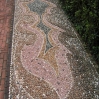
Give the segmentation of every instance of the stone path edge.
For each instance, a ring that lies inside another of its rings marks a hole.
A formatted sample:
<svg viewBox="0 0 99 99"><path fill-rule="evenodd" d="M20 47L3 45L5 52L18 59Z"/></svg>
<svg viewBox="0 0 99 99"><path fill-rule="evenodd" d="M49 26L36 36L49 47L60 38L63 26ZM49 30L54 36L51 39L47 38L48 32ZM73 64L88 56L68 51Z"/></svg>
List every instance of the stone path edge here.
<svg viewBox="0 0 99 99"><path fill-rule="evenodd" d="M0 0L0 99L8 99L9 83L10 69L10 65L11 49L12 39L13 27L12 29L13 25L14 11L14 2L16 1L12 0Z"/></svg>

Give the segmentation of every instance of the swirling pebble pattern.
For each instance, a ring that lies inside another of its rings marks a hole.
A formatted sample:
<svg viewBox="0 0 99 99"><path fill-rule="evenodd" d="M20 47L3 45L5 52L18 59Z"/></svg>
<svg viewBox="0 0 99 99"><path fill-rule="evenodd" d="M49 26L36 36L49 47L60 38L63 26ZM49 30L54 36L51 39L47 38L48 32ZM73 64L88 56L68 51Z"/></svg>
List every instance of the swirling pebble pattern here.
<svg viewBox="0 0 99 99"><path fill-rule="evenodd" d="M57 6L53 3L52 3L48 0L16 0L15 7L14 25L13 29L14 33L13 35L12 54L11 66L10 83L11 83L9 89L9 99L67 99L74 85L74 79L68 58L68 55L72 55L72 52L69 50L60 42L59 37L62 33L66 32L66 30L57 26L58 25L53 24L52 20L50 15L54 12L51 11Z"/></svg>

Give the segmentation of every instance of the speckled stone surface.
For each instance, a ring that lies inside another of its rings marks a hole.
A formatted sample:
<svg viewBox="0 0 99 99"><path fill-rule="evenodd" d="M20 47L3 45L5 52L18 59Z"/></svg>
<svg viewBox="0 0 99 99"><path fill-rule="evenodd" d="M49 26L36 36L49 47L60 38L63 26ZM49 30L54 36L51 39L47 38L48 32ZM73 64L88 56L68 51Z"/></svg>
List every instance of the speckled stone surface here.
<svg viewBox="0 0 99 99"><path fill-rule="evenodd" d="M9 98L10 99L99 99L99 76L95 69L94 63L86 52L79 38L64 13L58 6L59 5L57 0L16 0L15 3L14 23L13 30L12 51L11 57L10 72Z"/></svg>

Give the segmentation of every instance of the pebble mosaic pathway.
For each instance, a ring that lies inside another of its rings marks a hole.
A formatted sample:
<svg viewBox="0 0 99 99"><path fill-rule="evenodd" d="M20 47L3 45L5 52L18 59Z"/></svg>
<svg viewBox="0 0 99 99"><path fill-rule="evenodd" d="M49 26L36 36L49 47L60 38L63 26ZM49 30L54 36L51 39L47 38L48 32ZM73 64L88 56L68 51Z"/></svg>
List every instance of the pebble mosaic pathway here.
<svg viewBox="0 0 99 99"><path fill-rule="evenodd" d="M96 66L92 60L86 52L77 34L71 25L71 24L64 13L59 6L58 1L59 0L15 0L15 5L14 20L13 27L12 44L11 55L10 72L9 91L8 95L9 93L8 99L99 99L99 76L95 69Z"/></svg>

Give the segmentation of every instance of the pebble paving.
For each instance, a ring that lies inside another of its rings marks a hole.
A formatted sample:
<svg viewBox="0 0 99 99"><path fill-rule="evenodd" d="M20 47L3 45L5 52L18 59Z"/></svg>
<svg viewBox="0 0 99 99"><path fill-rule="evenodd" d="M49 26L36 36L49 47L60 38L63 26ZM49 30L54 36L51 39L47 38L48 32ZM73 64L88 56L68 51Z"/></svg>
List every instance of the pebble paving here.
<svg viewBox="0 0 99 99"><path fill-rule="evenodd" d="M12 42L10 42L12 46L11 48L7 49L7 52L10 50L11 54L11 58L10 63L11 64L5 65L10 67L8 72L6 73L10 72L10 77L6 77L5 73L5 69L3 69L3 65L2 65L5 61L9 60L7 56L6 58L7 53L5 55L1 50L0 57L0 92L0 99L99 99L99 76L95 68L97 66L93 61L90 56L85 50L82 43L79 38L76 32L69 21L67 17L62 10L59 5L58 0L15 0L15 3L14 18L12 18L13 15L11 15L10 12L12 13L10 7L9 8L9 12L5 11L10 14L8 21L6 17L7 22L11 21L11 17L13 20L14 19L13 25ZM0 39L1 42L6 42L2 40L7 40L5 35L3 38L1 34L3 34L4 35L6 31L8 35L9 34L11 30L10 29L9 31L11 23L7 23L5 27L5 25L1 23L0 26L2 26L2 31L4 32L0 32L0 37L4 39ZM5 78L9 78L9 84L7 88L8 89L4 89ZM3 3L9 2L9 3L11 7L11 3L14 7L14 0L2 0ZM4 44L6 43L0 43L0 50L4 48ZM7 25L8 29L4 29ZM2 22L1 18L0 22ZM1 4L0 7L1 9ZM9 91L4 91L7 90Z"/></svg>

